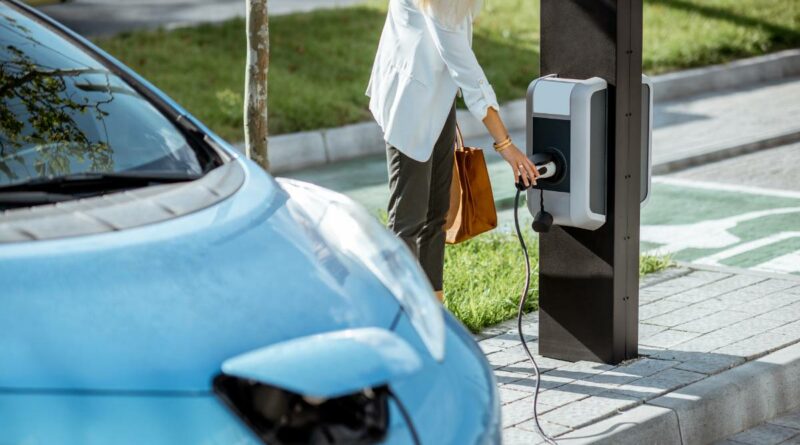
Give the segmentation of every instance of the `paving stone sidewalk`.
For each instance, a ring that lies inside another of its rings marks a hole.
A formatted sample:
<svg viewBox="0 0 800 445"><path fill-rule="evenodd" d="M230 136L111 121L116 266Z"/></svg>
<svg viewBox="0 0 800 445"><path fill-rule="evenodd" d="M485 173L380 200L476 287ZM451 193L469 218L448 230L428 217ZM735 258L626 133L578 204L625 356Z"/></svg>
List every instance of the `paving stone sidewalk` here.
<svg viewBox="0 0 800 445"><path fill-rule="evenodd" d="M723 441L716 442L714 445L800 445L800 409L793 412L765 422L760 425L737 434Z"/></svg>
<svg viewBox="0 0 800 445"><path fill-rule="evenodd" d="M616 415L663 395L800 341L800 279L788 276L784 278L744 271L721 271L675 268L643 279L640 295L640 358L616 366L587 362L571 363L537 356L537 362L542 370L542 391L539 398L539 412L543 427L548 434L559 436ZM503 407L504 441L506 445L543 443L532 420L533 372L518 341L515 324L511 321L489 329L478 335L479 343L495 371ZM538 313L526 315L524 326L532 351L537 351Z"/></svg>

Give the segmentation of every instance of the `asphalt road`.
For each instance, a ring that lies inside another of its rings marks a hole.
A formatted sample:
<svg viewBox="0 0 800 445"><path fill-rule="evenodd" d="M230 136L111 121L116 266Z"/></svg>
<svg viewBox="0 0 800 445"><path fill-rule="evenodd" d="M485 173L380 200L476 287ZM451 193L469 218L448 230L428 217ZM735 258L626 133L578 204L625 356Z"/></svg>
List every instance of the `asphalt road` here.
<svg viewBox="0 0 800 445"><path fill-rule="evenodd" d="M755 187L763 187L771 189L800 191L800 142L790 145L741 156L676 173L666 177L700 181L707 181Z"/></svg>
<svg viewBox="0 0 800 445"><path fill-rule="evenodd" d="M41 10L80 34L87 36L105 36L138 29L171 28L210 22L220 22L245 15L246 0L73 0L66 3L43 6ZM363 0L269 0L270 15L279 15L316 9L350 6Z"/></svg>

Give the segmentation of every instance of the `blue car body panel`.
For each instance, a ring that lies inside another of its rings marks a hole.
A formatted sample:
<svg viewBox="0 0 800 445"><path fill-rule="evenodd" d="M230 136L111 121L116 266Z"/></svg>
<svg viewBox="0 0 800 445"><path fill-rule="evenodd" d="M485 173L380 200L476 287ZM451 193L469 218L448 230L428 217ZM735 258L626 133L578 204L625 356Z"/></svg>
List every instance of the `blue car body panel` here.
<svg viewBox="0 0 800 445"><path fill-rule="evenodd" d="M264 445L212 395L191 396L170 394L144 396L138 395L78 394L51 393L38 394L0 394L0 444L65 444L98 445L116 444L123 445L173 445L186 444L209 445Z"/></svg>
<svg viewBox="0 0 800 445"><path fill-rule="evenodd" d="M419 354L403 339L390 331L379 328L361 328L307 336L272 345L226 360L221 367L225 375L251 380L267 385L283 388L292 392L320 399L330 399L356 393L366 388L380 387L403 379L418 371L422 364Z"/></svg>
<svg viewBox="0 0 800 445"><path fill-rule="evenodd" d="M433 359L395 299L373 274L346 256L325 249L319 236L290 210L291 200L276 182L162 92L91 43L48 18L39 18L102 56L204 132L246 171L246 180L237 193L217 205L169 221L133 229L84 237L0 245L0 327L0 444L46 443L75 444L260 444L260 440L211 393L211 381L229 358L292 339L339 330L368 327L391 329L415 350L422 368L388 384L405 407L423 444L500 444L499 401L491 369L469 333L447 313L446 356L442 363ZM407 425L394 400L390 402L389 445L414 443Z"/></svg>
<svg viewBox="0 0 800 445"><path fill-rule="evenodd" d="M170 394L153 395L73 394L14 394L0 393L0 443L7 445L69 444L84 445L263 445L244 424L240 421L212 395L191 396ZM412 443L410 433L395 403L391 400L389 408L390 428L384 445L402 445Z"/></svg>
<svg viewBox="0 0 800 445"><path fill-rule="evenodd" d="M428 356L423 357L423 369L408 378L395 382L392 386L409 412L423 444L500 444L502 430L499 397L493 372L480 349L468 331L448 312L445 316L447 327L446 345L447 359L441 363ZM396 333L406 339L415 347L422 348L422 342L407 318L403 316L397 324Z"/></svg>
<svg viewBox="0 0 800 445"><path fill-rule="evenodd" d="M113 443L121 445L148 443L152 445L183 444L237 444L248 445L260 443L241 422L237 419L211 394L187 394L142 392L130 393L83 391L30 392L0 391L0 443L20 444L25 443L100 444ZM423 355L423 368L408 378L391 383L392 389L410 414L422 444L499 444L501 432L499 406L493 373L469 334L453 317L447 314L447 359L441 363ZM391 424L385 444L413 444L408 426L393 401L389 416ZM397 324L396 332L417 350L424 351L424 346L404 315ZM320 363L320 370L324 372L325 364Z"/></svg>
<svg viewBox="0 0 800 445"><path fill-rule="evenodd" d="M0 388L207 391L223 360L290 338L349 328L373 326L389 328L400 307L394 298L372 274L345 256L318 258L320 239L311 237L286 209L286 193L264 172L249 162L241 164L248 172L243 187L231 197L216 206L159 224L93 236L0 245L0 280L3 284L0 349Z"/></svg>

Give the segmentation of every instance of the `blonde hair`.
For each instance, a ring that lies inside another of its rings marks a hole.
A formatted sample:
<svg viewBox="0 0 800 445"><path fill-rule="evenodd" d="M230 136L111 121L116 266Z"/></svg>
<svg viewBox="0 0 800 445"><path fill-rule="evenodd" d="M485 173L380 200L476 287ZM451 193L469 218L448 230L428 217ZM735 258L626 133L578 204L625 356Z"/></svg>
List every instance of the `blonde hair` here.
<svg viewBox="0 0 800 445"><path fill-rule="evenodd" d="M430 15L446 25L456 27L462 24L468 16L477 16L480 11L482 4L482 0L416 0L417 6L424 12Z"/></svg>

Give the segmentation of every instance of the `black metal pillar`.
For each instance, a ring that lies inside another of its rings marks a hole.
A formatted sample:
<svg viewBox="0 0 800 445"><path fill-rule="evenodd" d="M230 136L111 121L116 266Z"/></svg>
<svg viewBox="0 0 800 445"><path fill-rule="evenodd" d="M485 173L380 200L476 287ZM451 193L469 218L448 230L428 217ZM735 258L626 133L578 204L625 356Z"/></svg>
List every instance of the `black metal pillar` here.
<svg viewBox="0 0 800 445"><path fill-rule="evenodd" d="M642 0L541 0L541 75L556 74L560 77L582 79L598 76L608 81L608 146L607 223L596 231L557 227L540 237L540 328L539 349L541 355L567 360L585 360L615 363L638 356L638 275L640 208L641 107L642 41Z"/></svg>

